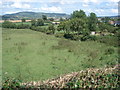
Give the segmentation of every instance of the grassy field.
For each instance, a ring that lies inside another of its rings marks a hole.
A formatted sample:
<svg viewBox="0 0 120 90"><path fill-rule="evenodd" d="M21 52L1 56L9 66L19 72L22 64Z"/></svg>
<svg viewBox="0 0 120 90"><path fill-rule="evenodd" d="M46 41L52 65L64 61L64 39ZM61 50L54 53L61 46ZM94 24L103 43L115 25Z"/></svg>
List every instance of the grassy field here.
<svg viewBox="0 0 120 90"><path fill-rule="evenodd" d="M4 77L10 77L19 78L24 81L31 81L46 80L46 79L55 77L59 75L81 70L84 69L91 67L103 67L109 65L113 65L117 63L118 56L117 49L117 48L111 46L107 46L104 44L93 41L79 42L81 41L73 41L57 38L51 35L47 35L40 32L33 31L28 29L3 29L2 32L3 33L2 40L3 40L2 47L2 56L3 62L2 60L3 72L3 79L4 81Z"/></svg>
<svg viewBox="0 0 120 90"><path fill-rule="evenodd" d="M31 22L16 22L15 24L17 25L22 24L26 24L31 25Z"/></svg>

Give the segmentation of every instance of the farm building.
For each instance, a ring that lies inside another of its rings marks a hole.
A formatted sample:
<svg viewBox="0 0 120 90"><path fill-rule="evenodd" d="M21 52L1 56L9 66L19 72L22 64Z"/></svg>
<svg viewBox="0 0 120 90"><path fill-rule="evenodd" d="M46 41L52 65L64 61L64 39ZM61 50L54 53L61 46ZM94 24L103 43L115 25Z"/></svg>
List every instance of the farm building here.
<svg viewBox="0 0 120 90"><path fill-rule="evenodd" d="M56 25L61 23L59 22L52 22L52 24L56 24Z"/></svg>
<svg viewBox="0 0 120 90"><path fill-rule="evenodd" d="M115 21L114 24L116 26L120 26L120 21Z"/></svg>

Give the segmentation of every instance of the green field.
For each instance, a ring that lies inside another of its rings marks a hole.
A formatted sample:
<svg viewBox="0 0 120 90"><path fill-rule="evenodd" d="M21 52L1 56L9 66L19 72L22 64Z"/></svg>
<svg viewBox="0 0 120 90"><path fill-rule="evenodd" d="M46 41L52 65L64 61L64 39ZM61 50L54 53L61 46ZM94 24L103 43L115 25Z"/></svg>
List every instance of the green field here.
<svg viewBox="0 0 120 90"><path fill-rule="evenodd" d="M31 25L31 22L17 22L15 23L16 25L23 24Z"/></svg>
<svg viewBox="0 0 120 90"><path fill-rule="evenodd" d="M3 79L4 81L4 77L10 77L19 78L24 81L32 81L44 80L55 77L59 75L72 72L77 71L91 67L103 67L109 65L113 65L117 63L118 54L117 52L117 48L110 46L108 46L102 43L99 43L95 41L87 41L83 42L77 41L72 41L64 39L56 38L55 36L43 34L44 33L34 31L27 29L3 29L2 32L3 33L2 40L3 40L2 47L2 53ZM111 49L114 51L111 53L109 53L109 49Z"/></svg>

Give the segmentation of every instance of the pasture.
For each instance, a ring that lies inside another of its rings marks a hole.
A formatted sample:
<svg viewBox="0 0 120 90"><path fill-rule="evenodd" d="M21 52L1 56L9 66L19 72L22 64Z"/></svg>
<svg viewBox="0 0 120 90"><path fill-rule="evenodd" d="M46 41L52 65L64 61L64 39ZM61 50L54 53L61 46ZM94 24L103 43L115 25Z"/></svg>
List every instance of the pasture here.
<svg viewBox="0 0 120 90"><path fill-rule="evenodd" d="M88 68L93 67L99 67L97 68L113 65L117 63L118 59L118 57L117 48L116 48L112 46L108 46L102 43L99 43L95 41L85 41L85 42L66 40L67 39L56 38L55 36L49 35L44 34L44 33L33 31L29 29L3 29L2 32L2 56L3 76L3 81L5 77L11 77L18 78L24 81L33 81L44 80L58 76L62 74L71 73L69 72L79 71ZM112 52L109 51L112 50Z"/></svg>
<svg viewBox="0 0 120 90"><path fill-rule="evenodd" d="M23 24L31 25L31 22L15 22L16 25Z"/></svg>

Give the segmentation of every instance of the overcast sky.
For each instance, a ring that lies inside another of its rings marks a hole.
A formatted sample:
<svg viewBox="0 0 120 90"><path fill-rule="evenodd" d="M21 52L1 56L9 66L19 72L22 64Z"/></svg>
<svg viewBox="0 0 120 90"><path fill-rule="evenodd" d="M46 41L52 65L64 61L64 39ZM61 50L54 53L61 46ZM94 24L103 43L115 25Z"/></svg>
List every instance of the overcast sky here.
<svg viewBox="0 0 120 90"><path fill-rule="evenodd" d="M111 16L118 15L118 1L120 0L1 0L0 3L0 15L7 14L8 14L24 11L40 12L55 13L65 13L70 14L75 10L79 10L81 9L85 11L88 16L90 12L93 12L97 14L97 16Z"/></svg>

